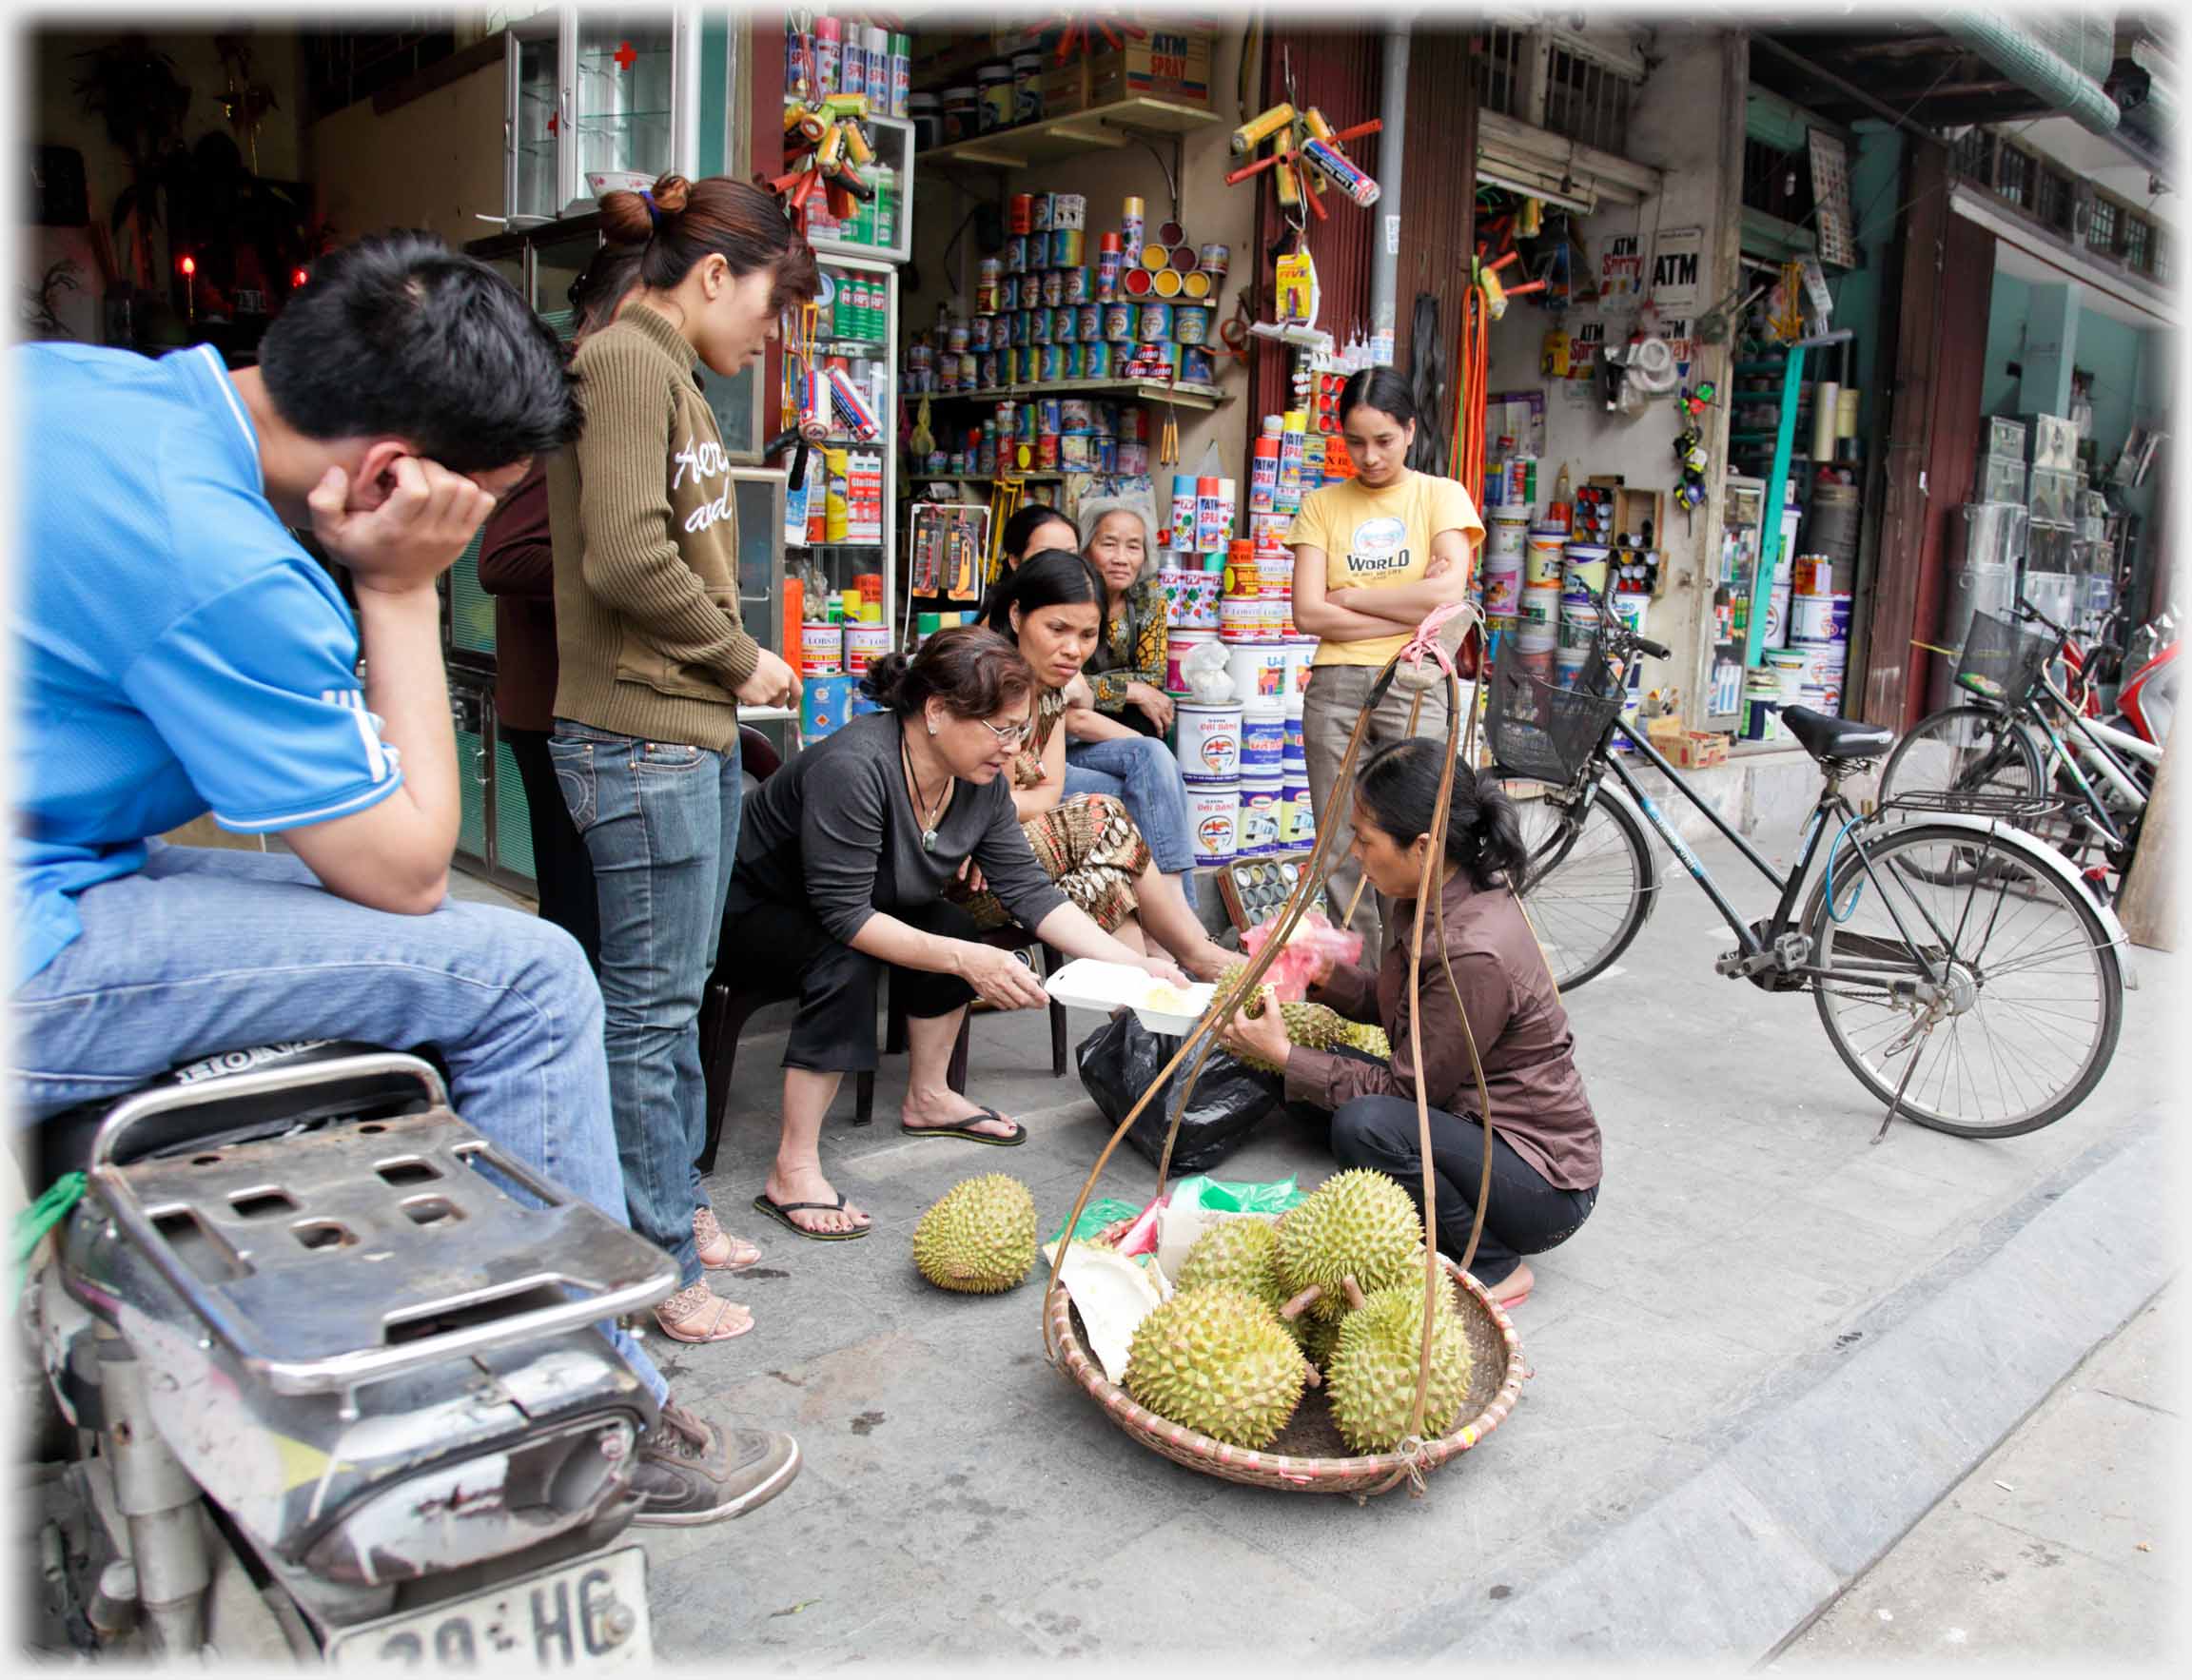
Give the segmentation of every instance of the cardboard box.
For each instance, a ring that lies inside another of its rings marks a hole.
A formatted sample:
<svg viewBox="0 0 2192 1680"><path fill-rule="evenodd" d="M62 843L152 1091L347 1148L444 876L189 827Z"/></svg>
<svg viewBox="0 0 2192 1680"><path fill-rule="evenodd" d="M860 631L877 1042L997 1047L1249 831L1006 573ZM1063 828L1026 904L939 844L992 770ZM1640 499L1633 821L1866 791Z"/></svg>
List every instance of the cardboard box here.
<svg viewBox="0 0 2192 1680"><path fill-rule="evenodd" d="M1149 19L1143 38L1126 37L1121 49L1106 49L1089 55L1089 103L1100 106L1133 98L1155 98L1186 105L1208 106L1211 96L1213 31L1208 25L1183 25L1176 20Z"/></svg>
<svg viewBox="0 0 2192 1680"><path fill-rule="evenodd" d="M1731 737L1724 733L1701 732L1684 732L1675 740L1673 752L1669 753L1671 760L1680 768L1696 769L1708 768L1728 761L1731 749ZM1654 745L1661 745L1655 738Z"/></svg>
<svg viewBox="0 0 2192 1680"><path fill-rule="evenodd" d="M1043 75L1041 89L1043 119L1077 114L1090 108L1092 104L1090 65L1086 57L1078 57L1065 66L1050 65Z"/></svg>

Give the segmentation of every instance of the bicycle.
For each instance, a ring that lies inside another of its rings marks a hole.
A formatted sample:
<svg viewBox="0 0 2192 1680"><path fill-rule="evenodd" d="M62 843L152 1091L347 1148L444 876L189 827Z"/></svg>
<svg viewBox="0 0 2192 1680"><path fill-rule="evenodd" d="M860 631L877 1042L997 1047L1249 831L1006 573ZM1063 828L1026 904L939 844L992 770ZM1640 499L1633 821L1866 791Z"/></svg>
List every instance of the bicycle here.
<svg viewBox="0 0 2192 1680"><path fill-rule="evenodd" d="M1668 655L1606 615L1575 689L1554 687L1522 669L1511 644L1494 661L1485 725L1495 772L1519 799L1530 860L1519 892L1563 992L1603 973L1632 944L1651 912L1658 888L1648 823L1733 930L1737 947L1717 959L1716 971L1772 992L1810 991L1833 1049L1869 1093L1889 1105L1876 1143L1898 1113L1953 1135L2002 1138L2032 1131L2075 1109L2104 1075L2121 1034L2124 933L2065 861L2018 829L2041 799L1980 791L1908 794L1861 814L1842 788L1895 745L1890 731L1797 707L1782 711L1784 724L1824 770L1824 784L1791 871L1776 871L1621 714L1621 670L1634 654ZM1617 735L1699 811L1778 892L1771 913L1747 922L1624 759L1609 751Z"/></svg>
<svg viewBox="0 0 2192 1680"><path fill-rule="evenodd" d="M2027 826L2079 867L2095 895L2112 900L2131 867L2161 747L2094 718L2055 681L2054 666L2077 648L2071 633L2020 597L2016 621L1976 613L1958 660L1955 684L1972 698L1921 719L1889 756L1880 779L1883 801L1906 791L1978 791L2044 798L2048 807ZM2022 628L2023 621L2038 622L2049 634L2034 634Z"/></svg>

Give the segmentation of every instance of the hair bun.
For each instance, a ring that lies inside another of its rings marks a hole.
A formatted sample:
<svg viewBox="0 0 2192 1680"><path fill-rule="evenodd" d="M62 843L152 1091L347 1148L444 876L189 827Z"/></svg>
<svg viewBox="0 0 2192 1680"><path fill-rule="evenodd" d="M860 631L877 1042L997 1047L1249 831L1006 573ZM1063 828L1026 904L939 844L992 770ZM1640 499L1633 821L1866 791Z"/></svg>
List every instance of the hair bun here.
<svg viewBox="0 0 2192 1680"><path fill-rule="evenodd" d="M666 173L657 179L652 190L656 207L665 217L675 216L684 211L692 195L693 184L688 178L676 173Z"/></svg>
<svg viewBox="0 0 2192 1680"><path fill-rule="evenodd" d="M644 197L636 192L619 189L602 195L598 202L603 232L611 244L621 245L644 245L653 235L655 219Z"/></svg>

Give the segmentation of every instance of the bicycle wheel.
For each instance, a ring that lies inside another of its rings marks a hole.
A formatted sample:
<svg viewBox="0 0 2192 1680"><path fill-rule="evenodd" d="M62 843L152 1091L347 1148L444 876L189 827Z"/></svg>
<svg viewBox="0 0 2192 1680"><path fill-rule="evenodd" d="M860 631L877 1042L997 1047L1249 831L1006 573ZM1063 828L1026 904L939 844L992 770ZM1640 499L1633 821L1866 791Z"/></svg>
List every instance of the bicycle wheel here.
<svg viewBox="0 0 2192 1680"><path fill-rule="evenodd" d="M1645 826L1626 795L1616 787L1601 784L1581 807L1569 789L1511 777L1500 784L1516 801L1529 868L1518 891L1559 990L1572 990L1602 972L1622 954L1648 918L1657 890L1656 872Z"/></svg>
<svg viewBox="0 0 2192 1680"><path fill-rule="evenodd" d="M2038 752L2027 733L2005 712L1975 706L1958 706L1931 714L1915 725L1893 749L1882 771L1879 794L1882 804L1900 791L1943 791L2034 794L2047 786Z"/></svg>
<svg viewBox="0 0 2192 1680"><path fill-rule="evenodd" d="M1831 869L1839 916L1830 911L1828 873L1814 889L1803 923L1811 940L1815 1002L1831 1045L1862 1084L1886 1104L1908 1072L1902 1111L1933 1129L1969 1137L2007 1137L2032 1131L2067 1114L2091 1092L2108 1067L2122 1028L2122 970L2108 933L2084 890L2062 874L2039 844L2014 831L1924 823L1866 835L1869 870L1844 847ZM1940 1008L1931 1032L1918 1030L1928 1008Z"/></svg>

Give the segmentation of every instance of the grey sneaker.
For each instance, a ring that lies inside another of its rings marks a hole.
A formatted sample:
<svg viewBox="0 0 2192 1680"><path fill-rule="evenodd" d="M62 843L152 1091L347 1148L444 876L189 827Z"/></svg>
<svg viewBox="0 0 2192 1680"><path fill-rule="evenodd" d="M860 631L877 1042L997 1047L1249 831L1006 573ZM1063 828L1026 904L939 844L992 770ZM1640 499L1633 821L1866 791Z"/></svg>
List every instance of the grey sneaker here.
<svg viewBox="0 0 2192 1680"><path fill-rule="evenodd" d="M792 1436L774 1432L722 1429L684 1408L665 1402L656 1426L641 1438L632 1485L642 1496L641 1509L632 1521L638 1526L698 1526L736 1518L773 1499L795 1479L801 1465L800 1451Z"/></svg>

